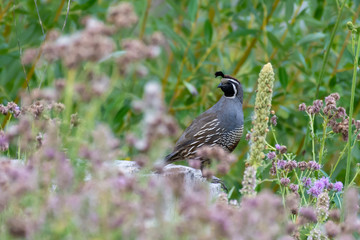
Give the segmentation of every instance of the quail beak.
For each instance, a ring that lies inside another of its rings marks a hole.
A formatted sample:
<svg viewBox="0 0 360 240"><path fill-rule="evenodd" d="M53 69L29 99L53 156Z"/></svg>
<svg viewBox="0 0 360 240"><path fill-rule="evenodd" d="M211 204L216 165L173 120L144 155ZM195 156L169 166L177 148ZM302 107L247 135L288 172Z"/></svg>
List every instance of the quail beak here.
<svg viewBox="0 0 360 240"><path fill-rule="evenodd" d="M216 87L218 88L220 88L224 85L223 84L221 81L220 84Z"/></svg>

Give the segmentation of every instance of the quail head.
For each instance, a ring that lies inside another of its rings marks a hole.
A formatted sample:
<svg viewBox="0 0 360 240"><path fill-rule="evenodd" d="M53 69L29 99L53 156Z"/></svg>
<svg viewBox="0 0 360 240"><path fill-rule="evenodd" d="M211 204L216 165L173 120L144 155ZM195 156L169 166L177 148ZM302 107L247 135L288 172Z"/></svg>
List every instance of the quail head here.
<svg viewBox="0 0 360 240"><path fill-rule="evenodd" d="M177 142L172 153L165 157L165 165L179 160L190 159L194 159L196 155L196 151L203 146L219 146L231 153L236 147L241 138L243 131L244 118L242 106L243 102L243 89L241 83L236 79L221 72L216 72L214 77L222 77L221 81L218 87L222 90L224 94L216 104L196 118L184 132ZM201 169L207 161L206 159L201 159Z"/></svg>

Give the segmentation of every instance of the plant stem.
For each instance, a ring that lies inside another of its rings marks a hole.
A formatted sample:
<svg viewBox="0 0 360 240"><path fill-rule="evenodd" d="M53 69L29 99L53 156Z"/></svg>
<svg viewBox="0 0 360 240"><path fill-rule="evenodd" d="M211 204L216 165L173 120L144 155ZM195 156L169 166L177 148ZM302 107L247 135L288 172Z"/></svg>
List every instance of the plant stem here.
<svg viewBox="0 0 360 240"><path fill-rule="evenodd" d="M143 19L140 32L139 37L141 39L143 38L145 30L147 20L149 12L151 6L152 0L147 0L147 4Z"/></svg>
<svg viewBox="0 0 360 240"><path fill-rule="evenodd" d="M344 148L342 152L341 152L339 157L331 173L329 177L331 178L332 175L337 167L338 164L345 153L348 146L348 143L347 143Z"/></svg>
<svg viewBox="0 0 360 240"><path fill-rule="evenodd" d="M69 69L67 76L66 84L64 101L65 103L65 122L68 127L70 124L70 117L72 110L73 101L74 85L75 78L76 72L74 69Z"/></svg>
<svg viewBox="0 0 360 240"><path fill-rule="evenodd" d="M305 196L305 192L301 183L300 177L299 179L297 172L295 171L297 170L294 170L295 176L298 182L298 185L302 194L301 193L302 197L302 198L304 202L306 206L307 204L307 202Z"/></svg>
<svg viewBox="0 0 360 240"><path fill-rule="evenodd" d="M360 171L360 170L357 170L357 171L353 179L352 180L349 185L352 185L353 183L356 179Z"/></svg>
<svg viewBox="0 0 360 240"><path fill-rule="evenodd" d="M348 186L350 178L350 174L351 168L350 170L351 162L351 152L352 148L349 146L351 146L352 136L352 120L354 108L354 101L355 93L356 81L358 64L358 60L360 49L360 35L359 33L358 40L356 51L356 55L354 61L353 75L351 93L350 107L349 118L348 138L348 142L349 148L348 147L347 165L346 169L345 186L346 187Z"/></svg>
<svg viewBox="0 0 360 240"><path fill-rule="evenodd" d="M271 126L271 130L276 144L278 144L278 143L275 132L274 128Z"/></svg>
<svg viewBox="0 0 360 240"><path fill-rule="evenodd" d="M321 165L323 155L324 151L325 143L326 136L326 132L328 121L329 120L327 116L325 120L323 123L323 135L322 139L321 144L319 155L319 162L317 162Z"/></svg>
<svg viewBox="0 0 360 240"><path fill-rule="evenodd" d="M327 47L324 59L321 70L319 78L317 83L316 94L316 98L318 98L319 90L321 84L324 76L325 71L325 67L329 56L330 51L335 35L337 29L342 15L343 10L346 0L342 0L344 1L342 2L338 16L333 30L331 34L329 45Z"/></svg>
<svg viewBox="0 0 360 240"><path fill-rule="evenodd" d="M310 114L308 114L308 115L310 119L310 124L309 122L311 131L312 146L312 150L313 160L314 161L316 160L315 153L315 136L314 129L313 116Z"/></svg>
<svg viewBox="0 0 360 240"><path fill-rule="evenodd" d="M279 174L277 170L276 172L278 184L279 185L282 197L283 206L285 207L285 192L281 184Z"/></svg>

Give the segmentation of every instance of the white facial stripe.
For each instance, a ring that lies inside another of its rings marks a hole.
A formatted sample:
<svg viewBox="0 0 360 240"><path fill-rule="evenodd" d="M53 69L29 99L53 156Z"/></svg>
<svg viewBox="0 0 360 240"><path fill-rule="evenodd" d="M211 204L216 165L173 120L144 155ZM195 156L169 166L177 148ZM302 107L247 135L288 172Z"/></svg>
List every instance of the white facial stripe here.
<svg viewBox="0 0 360 240"><path fill-rule="evenodd" d="M221 80L226 80L231 82L237 85L240 83L232 79L228 78L224 78Z"/></svg>
<svg viewBox="0 0 360 240"><path fill-rule="evenodd" d="M237 90L235 85L233 83L232 85L234 92L234 96L238 95L237 94Z"/></svg>

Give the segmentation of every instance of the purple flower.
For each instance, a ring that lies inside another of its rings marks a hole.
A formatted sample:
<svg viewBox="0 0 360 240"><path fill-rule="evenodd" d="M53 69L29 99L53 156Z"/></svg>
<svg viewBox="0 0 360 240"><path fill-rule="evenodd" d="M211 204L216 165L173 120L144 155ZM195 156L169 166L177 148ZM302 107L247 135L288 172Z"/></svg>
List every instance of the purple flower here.
<svg viewBox="0 0 360 240"><path fill-rule="evenodd" d="M278 151L279 150L281 149L281 146L278 144L276 144L275 147Z"/></svg>
<svg viewBox="0 0 360 240"><path fill-rule="evenodd" d="M305 103L303 103L299 105L299 111L305 111L306 110L306 106Z"/></svg>
<svg viewBox="0 0 360 240"><path fill-rule="evenodd" d="M326 97L325 96L325 100L326 106L333 105L331 106L336 106L336 102L335 98L330 95Z"/></svg>
<svg viewBox="0 0 360 240"><path fill-rule="evenodd" d="M197 169L200 169L201 165L201 161L200 161L197 159L190 159L188 162L190 167Z"/></svg>
<svg viewBox="0 0 360 240"><path fill-rule="evenodd" d="M4 115L7 115L8 111L8 108L2 104L0 104L0 113Z"/></svg>
<svg viewBox="0 0 360 240"><path fill-rule="evenodd" d="M299 186L295 184L290 184L289 189L290 187L290 190L294 192L298 192L298 190Z"/></svg>
<svg viewBox="0 0 360 240"><path fill-rule="evenodd" d="M304 187L309 187L312 183L311 179L309 178L304 177L302 180L302 181L304 185Z"/></svg>
<svg viewBox="0 0 360 240"><path fill-rule="evenodd" d="M312 222L316 222L317 221L317 217L315 212L313 208L311 207L304 207L300 209L299 214L300 216L305 218L307 220Z"/></svg>
<svg viewBox="0 0 360 240"><path fill-rule="evenodd" d="M315 197L316 197L320 196L318 195L323 191L321 190L317 187L314 185L314 186L310 188L307 192L309 194Z"/></svg>
<svg viewBox="0 0 360 240"><path fill-rule="evenodd" d="M345 108L341 107L340 106L337 110L336 116L337 118L341 118L346 116L346 112Z"/></svg>
<svg viewBox="0 0 360 240"><path fill-rule="evenodd" d="M9 147L9 140L7 136L5 135L4 131L0 130L0 150L3 151L7 151Z"/></svg>
<svg viewBox="0 0 360 240"><path fill-rule="evenodd" d="M325 187L325 183L320 179L321 180L316 180L313 187L314 187L320 190L321 193L322 191Z"/></svg>
<svg viewBox="0 0 360 240"><path fill-rule="evenodd" d="M354 124L357 130L360 130L360 120L356 120L356 122Z"/></svg>
<svg viewBox="0 0 360 240"><path fill-rule="evenodd" d="M13 112L17 110L18 106L16 103L12 102L8 102L7 105L8 110L11 112Z"/></svg>
<svg viewBox="0 0 360 240"><path fill-rule="evenodd" d="M57 153L55 149L50 147L48 147L44 149L44 154L46 157L46 158L50 159L54 159L56 157L56 153Z"/></svg>
<svg viewBox="0 0 360 240"><path fill-rule="evenodd" d="M315 100L313 103L313 110L315 114L320 112L321 108L323 107L323 103L322 100Z"/></svg>
<svg viewBox="0 0 360 240"><path fill-rule="evenodd" d="M341 231L341 230L340 226L332 221L327 221L325 225L323 226L325 226L326 234L327 234L329 238L334 239Z"/></svg>
<svg viewBox="0 0 360 240"><path fill-rule="evenodd" d="M116 178L113 181L114 187L117 189L125 189L127 187L128 183L128 179L124 176L120 176Z"/></svg>
<svg viewBox="0 0 360 240"><path fill-rule="evenodd" d="M290 182L290 179L288 178L281 178L280 183L280 184L284 186L288 186Z"/></svg>
<svg viewBox="0 0 360 240"><path fill-rule="evenodd" d="M312 106L308 106L306 111L310 114L314 114L315 112L314 107Z"/></svg>
<svg viewBox="0 0 360 240"><path fill-rule="evenodd" d="M298 167L301 171L305 171L307 167L307 163L303 161L302 161L298 163Z"/></svg>
<svg viewBox="0 0 360 240"><path fill-rule="evenodd" d="M270 121L273 126L276 126L277 124L277 116L275 115L271 117Z"/></svg>
<svg viewBox="0 0 360 240"><path fill-rule="evenodd" d="M308 169L311 170L319 170L320 169L320 165L314 161L309 161L308 164Z"/></svg>
<svg viewBox="0 0 360 240"><path fill-rule="evenodd" d="M313 102L313 106L317 108L322 108L323 106L323 101L321 100L316 100Z"/></svg>
<svg viewBox="0 0 360 240"><path fill-rule="evenodd" d="M277 163L277 167L280 169L284 169L287 162L284 160L279 160Z"/></svg>
<svg viewBox="0 0 360 240"><path fill-rule="evenodd" d="M282 145L279 150L281 154L285 154L287 151L287 147L283 145Z"/></svg>
<svg viewBox="0 0 360 240"><path fill-rule="evenodd" d="M340 95L337 93L333 93L329 95L335 99L335 101L338 101L340 99Z"/></svg>
<svg viewBox="0 0 360 240"><path fill-rule="evenodd" d="M285 165L285 169L289 171L291 171L297 167L298 165L296 161L294 160L289 160Z"/></svg>
<svg viewBox="0 0 360 240"><path fill-rule="evenodd" d="M324 184L324 188L328 189L329 188L331 184L329 180L330 179L326 177L322 177L319 181L322 181Z"/></svg>
<svg viewBox="0 0 360 240"><path fill-rule="evenodd" d="M275 168L275 164L276 163L272 162L272 166L269 171L272 176L275 176L277 173L276 166Z"/></svg>
<svg viewBox="0 0 360 240"><path fill-rule="evenodd" d="M270 160L274 159L276 157L276 153L274 152L270 152L267 154L267 158Z"/></svg>
<svg viewBox="0 0 360 240"><path fill-rule="evenodd" d="M342 191L343 185L343 183L339 181L338 181L334 184L333 189L338 192Z"/></svg>

